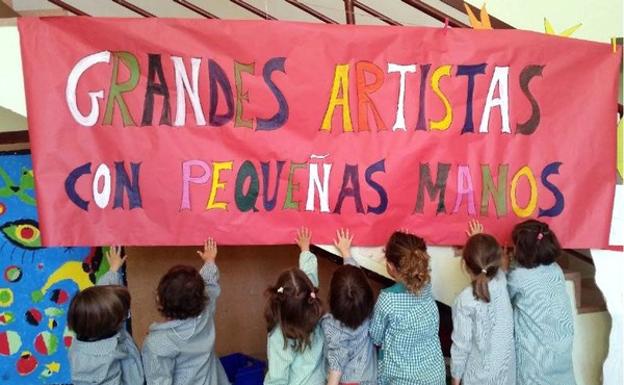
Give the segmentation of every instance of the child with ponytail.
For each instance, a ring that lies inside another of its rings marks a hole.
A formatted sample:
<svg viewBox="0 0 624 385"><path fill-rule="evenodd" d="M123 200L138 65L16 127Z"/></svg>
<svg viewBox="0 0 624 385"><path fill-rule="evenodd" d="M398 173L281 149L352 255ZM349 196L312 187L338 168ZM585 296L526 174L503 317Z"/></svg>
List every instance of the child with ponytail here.
<svg viewBox="0 0 624 385"><path fill-rule="evenodd" d="M479 222L471 221L468 232L469 238L463 250L462 259L463 265L471 279L471 285L463 290L456 299L452 307L453 325L451 356L451 373L454 385L514 385L516 381L516 371L513 326L513 312L508 293L505 274L502 270L503 261L502 250L495 238L490 235L482 233L483 227Z"/></svg>
<svg viewBox="0 0 624 385"><path fill-rule="evenodd" d="M325 356L323 351L324 339L320 323L323 312L322 304L318 295L318 268L316 256L310 252L311 233L307 228L298 229L296 241L301 251L299 258L299 268L292 268L281 273L275 284L266 290L267 301L265 308L265 318L267 322L268 338L267 348L268 368L264 383L266 385L280 384L289 385L324 385L326 380Z"/></svg>
<svg viewBox="0 0 624 385"><path fill-rule="evenodd" d="M429 258L424 240L418 236L397 230L390 238L385 248L386 266L389 273L398 283L381 291L374 309L369 333L374 344L380 346L378 376L378 385L442 385L446 383L445 367L438 335L439 327L439 313L432 294L429 269Z"/></svg>

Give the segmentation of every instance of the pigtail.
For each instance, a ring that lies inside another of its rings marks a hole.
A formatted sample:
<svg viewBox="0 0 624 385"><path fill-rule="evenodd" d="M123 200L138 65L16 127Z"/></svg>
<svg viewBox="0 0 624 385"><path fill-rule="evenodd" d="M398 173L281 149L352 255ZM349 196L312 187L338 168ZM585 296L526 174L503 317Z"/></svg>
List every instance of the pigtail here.
<svg viewBox="0 0 624 385"><path fill-rule="evenodd" d="M490 267L483 270L476 276L472 282L472 287L475 298L484 302L489 303L490 301L490 295L488 285L491 279L496 273L498 271L498 267Z"/></svg>
<svg viewBox="0 0 624 385"><path fill-rule="evenodd" d="M280 304L283 299L283 293L278 292L279 288L273 287L272 286L266 289L265 294L267 298L265 306L264 315L265 319L267 323L267 332L271 332L275 328L279 322L280 316Z"/></svg>
<svg viewBox="0 0 624 385"><path fill-rule="evenodd" d="M502 262L502 250L495 238L490 235L479 233L470 237L463 250L462 257L465 267L472 276L472 284L473 294L476 299L488 303L490 302L490 295L488 285L491 279L497 275Z"/></svg>

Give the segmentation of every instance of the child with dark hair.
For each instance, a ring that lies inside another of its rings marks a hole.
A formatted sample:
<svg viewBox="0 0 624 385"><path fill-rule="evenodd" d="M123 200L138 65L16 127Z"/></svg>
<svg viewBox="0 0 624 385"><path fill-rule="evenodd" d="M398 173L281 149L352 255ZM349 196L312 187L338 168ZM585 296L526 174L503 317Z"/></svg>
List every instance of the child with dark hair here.
<svg viewBox="0 0 624 385"><path fill-rule="evenodd" d="M275 284L266 289L267 302L265 308L265 318L267 322L268 339L267 346L268 368L264 383L266 385L278 384L299 385L323 385L326 381L325 358L323 352L323 334L319 322L323 314L322 304L318 294L318 268L316 256L310 252L311 233L307 228L298 229L296 241L301 251L299 258L299 268L292 268L281 273Z"/></svg>
<svg viewBox="0 0 624 385"><path fill-rule="evenodd" d="M418 236L397 230L390 238L385 248L386 266L389 273L398 283L381 291L374 309L370 330L370 334L374 344L382 347L379 356L379 385L445 385L445 366L438 335L439 327L439 313L432 294L429 269L429 258L424 240Z"/></svg>
<svg viewBox="0 0 624 385"><path fill-rule="evenodd" d="M508 288L514 312L515 341L517 362L517 385L542 384L575 385L575 381L572 360L574 333L574 321L571 301L566 289L564 273L555 261L559 257L561 250L557 237L547 224L536 220L527 220L515 226L512 233L514 250L513 263L514 267L508 275Z"/></svg>
<svg viewBox="0 0 624 385"><path fill-rule="evenodd" d="M339 230L334 245L344 259L344 265L335 270L331 280L329 292L329 299L330 313L323 317L321 324L325 335L325 352L328 364L328 385L348 384L377 385L377 364L376 351L368 332L375 299L373 291L364 273L351 255L350 249L353 237L348 230Z"/></svg>
<svg viewBox="0 0 624 385"><path fill-rule="evenodd" d="M68 327L77 335L69 350L69 359L72 382L76 385L128 385L143 384L144 377L140 354L134 341L125 328L125 322L129 313L131 299L128 290L122 286L122 280L119 270L125 262L126 257L121 257L121 247L111 247L106 256L110 266L109 271L99 279L97 285L78 293L71 301L68 313Z"/></svg>
<svg viewBox="0 0 624 385"><path fill-rule="evenodd" d="M469 238L463 250L462 259L464 268L470 276L472 283L459 294L452 307L453 325L451 355L451 373L454 385L493 385L514 385L516 381L515 353L513 327L513 312L508 294L505 274L502 270L502 249L494 237L483 233L483 227L478 221L472 221L468 232Z"/></svg>
<svg viewBox="0 0 624 385"><path fill-rule="evenodd" d="M214 320L217 299L220 295L219 272L216 264L217 246L213 239L207 239L203 251L197 252L205 263L199 272L195 268L188 266L174 266L162 277L158 286L156 299L159 312L166 318L165 322L152 324L143 345L143 360L147 385L216 385L229 384L226 374L214 351L215 341L215 325Z"/></svg>

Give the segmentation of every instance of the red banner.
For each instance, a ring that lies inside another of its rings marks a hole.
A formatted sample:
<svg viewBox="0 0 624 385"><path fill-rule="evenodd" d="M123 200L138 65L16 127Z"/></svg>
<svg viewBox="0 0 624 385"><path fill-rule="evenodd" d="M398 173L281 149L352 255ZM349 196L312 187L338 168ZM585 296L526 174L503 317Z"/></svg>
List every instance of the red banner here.
<svg viewBox="0 0 624 385"><path fill-rule="evenodd" d="M615 181L615 124L619 58L608 45L514 30L480 31L454 29L320 25L284 22L71 18L19 19L31 143L42 233L45 245L199 245L209 234L222 244L291 244L296 226L311 226L317 243L330 243L336 228L349 227L357 234L357 245L379 245L397 228L409 228L432 244L463 244L467 220L475 216L504 243L515 224L529 217L550 222L566 248L607 247Z"/></svg>

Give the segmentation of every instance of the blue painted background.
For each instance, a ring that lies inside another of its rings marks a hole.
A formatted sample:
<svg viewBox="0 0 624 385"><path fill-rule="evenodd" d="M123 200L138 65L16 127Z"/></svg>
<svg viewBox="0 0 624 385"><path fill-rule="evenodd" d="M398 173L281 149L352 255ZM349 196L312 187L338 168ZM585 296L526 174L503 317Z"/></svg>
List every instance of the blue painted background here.
<svg viewBox="0 0 624 385"><path fill-rule="evenodd" d="M70 379L66 348L63 337L66 330L66 316L69 300L59 304L51 299L55 290L62 290L70 298L79 288L73 277L61 275L62 279L54 283L43 296L32 295L42 288L50 276L68 262L73 261L84 262L82 269L85 275L91 274L91 279L99 268L98 276L106 266L98 266L101 259L99 250L88 248L24 248L15 237L15 229L19 229L19 223L26 220L37 221L37 212L33 202L34 192L29 185L29 173L32 169L30 154L0 154L0 168L6 173L0 177L0 291L7 288L14 296L12 304L0 303L0 317L8 312L13 314L13 321L5 325L0 324L0 383L13 385L28 384L61 384L70 383ZM38 334L48 331L59 342L56 351L51 354L36 349L35 340ZM6 339L6 331L16 332L21 340L21 347L8 356L5 348L2 352L3 343ZM38 362L35 370L26 375L18 374L18 365L26 362L21 357L29 354ZM22 271L21 280L12 283L5 275L5 270L11 266L18 266ZM30 309L37 309L43 316L38 326L27 323L26 314ZM24 234L35 240L38 231L27 225ZM18 225L6 225L17 221ZM44 314L48 308L48 315Z"/></svg>

